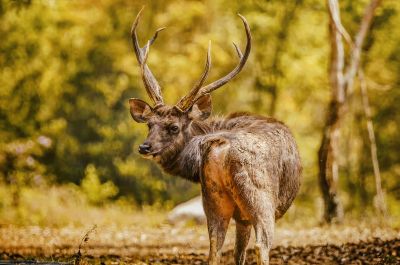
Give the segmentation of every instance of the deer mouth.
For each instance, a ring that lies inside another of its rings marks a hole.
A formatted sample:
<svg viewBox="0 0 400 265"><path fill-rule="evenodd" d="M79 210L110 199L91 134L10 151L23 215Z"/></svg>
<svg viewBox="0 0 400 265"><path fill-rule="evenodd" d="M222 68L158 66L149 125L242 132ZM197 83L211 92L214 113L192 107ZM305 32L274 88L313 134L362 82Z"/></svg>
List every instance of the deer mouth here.
<svg viewBox="0 0 400 265"><path fill-rule="evenodd" d="M146 154L142 154L142 157L146 159L151 160L157 163L160 162L161 158L161 154L162 150L161 150L157 152L154 152Z"/></svg>
<svg viewBox="0 0 400 265"><path fill-rule="evenodd" d="M162 149L157 151L156 151L145 154L141 154L144 158L151 159L153 159L161 155L161 154L164 150L165 148Z"/></svg>

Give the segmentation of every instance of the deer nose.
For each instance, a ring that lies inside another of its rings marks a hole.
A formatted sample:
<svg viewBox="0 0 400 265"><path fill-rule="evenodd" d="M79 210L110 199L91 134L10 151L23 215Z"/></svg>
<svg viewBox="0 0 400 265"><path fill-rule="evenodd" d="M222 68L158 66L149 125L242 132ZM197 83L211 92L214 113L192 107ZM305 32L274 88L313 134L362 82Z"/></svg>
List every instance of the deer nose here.
<svg viewBox="0 0 400 265"><path fill-rule="evenodd" d="M150 153L151 145L148 143L144 143L140 145L139 148L139 153L142 154L146 154Z"/></svg>

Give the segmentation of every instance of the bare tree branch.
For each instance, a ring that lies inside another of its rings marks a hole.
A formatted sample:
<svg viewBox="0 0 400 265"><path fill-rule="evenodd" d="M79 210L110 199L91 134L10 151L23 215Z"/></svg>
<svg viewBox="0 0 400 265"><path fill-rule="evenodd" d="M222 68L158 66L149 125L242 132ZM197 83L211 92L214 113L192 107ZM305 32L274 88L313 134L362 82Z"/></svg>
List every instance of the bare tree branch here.
<svg viewBox="0 0 400 265"><path fill-rule="evenodd" d="M335 28L342 36L346 41L352 50L354 48L354 44L352 39L350 35L347 31L343 26L341 22L339 8L338 3L335 1L328 1L329 8L330 12L329 13L331 22L334 22L332 23L335 27Z"/></svg>
<svg viewBox="0 0 400 265"><path fill-rule="evenodd" d="M367 85L363 71L359 68L358 74L360 85L364 112L366 119L367 123L367 127L370 144L370 149L375 179L376 193L376 208L383 216L387 216L387 209L382 188L378 157L377 156L377 148L374 130L373 125L371 111L367 91Z"/></svg>
<svg viewBox="0 0 400 265"><path fill-rule="evenodd" d="M346 93L351 94L353 91L353 84L356 73L357 73L361 58L361 53L363 44L371 25L375 12L377 8L381 4L382 0L371 0L370 4L366 7L364 13L360 26L359 30L355 37L354 47L351 52L349 63L345 73Z"/></svg>
<svg viewBox="0 0 400 265"><path fill-rule="evenodd" d="M344 89L344 78L343 74L344 64L344 49L343 44L342 37L341 33L337 29L337 24L341 25L340 18L340 11L339 6L337 0L328 0L330 19L329 23L330 27L330 33L331 55L331 61L329 70L331 87L333 88L334 98L339 102L344 102L345 98Z"/></svg>

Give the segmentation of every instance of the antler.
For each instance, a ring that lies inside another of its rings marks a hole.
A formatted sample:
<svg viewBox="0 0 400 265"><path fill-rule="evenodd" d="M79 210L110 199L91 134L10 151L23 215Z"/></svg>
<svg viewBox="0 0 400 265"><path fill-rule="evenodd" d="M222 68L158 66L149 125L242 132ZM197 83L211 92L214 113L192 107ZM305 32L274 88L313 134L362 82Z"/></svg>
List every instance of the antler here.
<svg viewBox="0 0 400 265"><path fill-rule="evenodd" d="M136 29L138 25L140 17L144 8L143 6L137 15L135 20L132 25L131 32L132 42L136 56L136 57L141 68L141 75L147 92L149 96L154 102L157 106L163 104L163 100L160 87L157 81L152 73L146 63L150 47L154 42L158 36L159 32L165 29L165 27L157 29L153 37L148 41L146 45L141 48L139 45Z"/></svg>
<svg viewBox="0 0 400 265"><path fill-rule="evenodd" d="M194 103L198 99L202 96L211 92L222 86L228 82L232 79L241 71L245 64L247 60L251 50L251 37L250 28L246 19L242 15L238 14L238 15L242 20L245 28L247 41L246 48L244 54L243 54L238 46L234 42L233 44L239 58L239 62L237 66L229 73L225 76L220 79L209 84L201 88L206 78L211 67L211 55L210 57L211 49L211 44L209 44L205 69L200 79L188 94L179 101L176 106L183 111L189 109Z"/></svg>
<svg viewBox="0 0 400 265"><path fill-rule="evenodd" d="M205 81L208 75L209 71L211 67L211 41L209 41L209 44L207 53L207 57L204 71L200 78L196 83L189 93L181 99L180 100L176 105L179 109L183 111L190 108L194 101L194 100Z"/></svg>

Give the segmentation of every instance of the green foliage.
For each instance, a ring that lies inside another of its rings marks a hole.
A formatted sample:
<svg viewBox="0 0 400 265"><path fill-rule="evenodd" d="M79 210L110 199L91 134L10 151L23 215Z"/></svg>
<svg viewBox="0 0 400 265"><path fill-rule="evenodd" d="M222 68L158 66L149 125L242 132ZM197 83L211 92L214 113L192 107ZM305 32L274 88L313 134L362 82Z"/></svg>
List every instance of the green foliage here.
<svg viewBox="0 0 400 265"><path fill-rule="evenodd" d="M253 33L253 49L248 63L242 73L230 83L213 93L214 114L223 114L240 110L275 116L290 126L298 141L304 168L304 177L301 192L296 202L296 212L305 212L316 215L320 209L317 173L317 152L321 137L321 130L330 94L327 75L329 48L327 36L327 14L324 2L312 0L280 1L181 1L128 1L116 0L94 1L14 1L0 0L0 116L0 182L14 190L10 199L0 199L2 204L17 203L24 188L39 188L45 183L80 185L91 203L100 204L107 199L130 198L138 205L154 205L169 206L199 193L198 186L165 174L154 164L141 158L137 153L137 146L145 139L146 127L130 120L127 101L129 97L147 98L130 43L130 25L143 3L147 5L138 30L142 45L158 27L167 26L150 50L149 65L160 82L167 103L175 103L195 82L203 69L208 41L212 41L213 68L208 81L214 80L232 69L238 60L230 41L244 46L244 31L236 13L241 13L248 19ZM392 213L398 212L400 165L400 139L398 135L400 123L400 32L397 26L400 22L400 1L385 1L377 16L365 48L363 65L367 78L377 138L383 181ZM372 208L375 189L359 92L356 86L348 117L357 117L345 121L343 133L346 140L342 145L341 168L341 194L349 210ZM341 1L343 21L351 33L356 32L366 1L347 1ZM39 139L47 139L50 145L44 146Z"/></svg>
<svg viewBox="0 0 400 265"><path fill-rule="evenodd" d="M104 203L107 200L118 194L118 188L114 185L112 181L108 181L104 183L101 183L95 166L93 164L89 164L85 171L85 176L82 180L81 187L87 198L90 203L97 205Z"/></svg>

